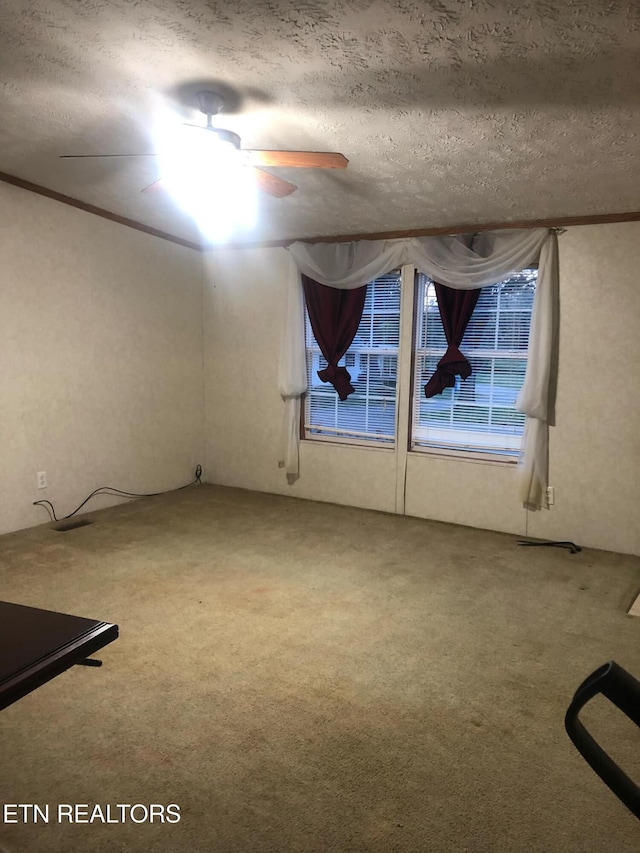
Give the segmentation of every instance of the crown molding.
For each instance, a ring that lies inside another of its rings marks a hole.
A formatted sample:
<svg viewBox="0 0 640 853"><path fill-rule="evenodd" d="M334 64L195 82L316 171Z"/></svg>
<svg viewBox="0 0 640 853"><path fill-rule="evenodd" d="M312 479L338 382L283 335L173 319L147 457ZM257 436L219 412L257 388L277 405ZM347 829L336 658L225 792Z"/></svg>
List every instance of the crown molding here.
<svg viewBox="0 0 640 853"><path fill-rule="evenodd" d="M478 232L490 230L521 229L541 227L558 228L598 224L604 224L640 221L640 211L618 213L557 217L546 219L511 221L495 223L451 225L433 228L327 236L311 237L300 237L286 240L208 245L202 246L205 252L223 249L279 248L285 248L295 242L316 243L334 243L367 240L388 240L417 237Z"/></svg>
<svg viewBox="0 0 640 853"><path fill-rule="evenodd" d="M26 190L111 221L124 226L197 251L203 251L203 246L141 223L71 197L45 187L4 172L0 172L0 181Z"/></svg>
<svg viewBox="0 0 640 853"><path fill-rule="evenodd" d="M0 171L0 181L46 197L125 226L200 252L262 248L286 248L295 242L318 243L331 243L367 240L387 240L495 230L543 227L565 227L640 221L640 211L579 216L569 216L540 219L478 224L462 224L406 230L292 238L283 240L213 244L199 244L146 225L26 180Z"/></svg>

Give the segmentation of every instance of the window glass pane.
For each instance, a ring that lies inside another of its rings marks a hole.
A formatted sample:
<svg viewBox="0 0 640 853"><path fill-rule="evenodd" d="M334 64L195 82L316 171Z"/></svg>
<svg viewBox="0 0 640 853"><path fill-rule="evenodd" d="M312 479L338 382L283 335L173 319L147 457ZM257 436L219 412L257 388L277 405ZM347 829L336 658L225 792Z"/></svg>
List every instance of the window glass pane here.
<svg viewBox="0 0 640 853"><path fill-rule="evenodd" d="M339 364L347 366L355 392L344 401L340 401L332 386L321 382L316 373L327 365L312 334L308 316L306 322L307 374L309 388L305 400L305 434L307 438L319 437L367 443L372 442L392 446L395 438L397 372L400 314L400 271L395 271L380 278L368 285L363 315L352 345Z"/></svg>
<svg viewBox="0 0 640 853"><path fill-rule="evenodd" d="M431 287L429 292L425 301L425 313L423 329L423 346L435 351L444 352L446 348L446 339L439 311L435 294L435 288ZM429 339L427 343L427 327L429 330Z"/></svg>
<svg viewBox="0 0 640 853"><path fill-rule="evenodd" d="M526 369L529 334L537 274L535 267L520 272L507 281L482 289L460 347L472 366L472 374L464 381L456 376L456 385L428 400L424 395L424 387L434 372L447 346L433 283L425 275L418 276L418 294L415 320L416 336L412 428L412 446L442 448L509 455L516 455L520 450L525 416L515 410L515 402L523 383Z"/></svg>

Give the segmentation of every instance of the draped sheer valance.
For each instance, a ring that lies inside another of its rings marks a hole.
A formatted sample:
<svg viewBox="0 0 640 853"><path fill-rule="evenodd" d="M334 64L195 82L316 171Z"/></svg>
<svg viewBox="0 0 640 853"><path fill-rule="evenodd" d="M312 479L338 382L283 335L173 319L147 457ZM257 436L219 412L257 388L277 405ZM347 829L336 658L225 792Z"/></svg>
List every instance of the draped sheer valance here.
<svg viewBox="0 0 640 853"><path fill-rule="evenodd" d="M528 363L524 384L515 406L526 415L524 446L520 466L523 503L531 509L542 505L548 477L548 421L550 409L550 378L558 288L557 237L555 230L538 228L481 232L469 240L469 235L411 238L397 240L307 244L300 241L289 246L290 260L287 309L282 341L279 374L279 390L285 404L279 464L285 468L290 483L299 476L299 426L301 397L307 389L304 334L304 304L301 273L329 287L344 289L357 288L402 265L410 263L436 281L455 289L473 289L499 283L532 263L538 262L539 268L530 334Z"/></svg>

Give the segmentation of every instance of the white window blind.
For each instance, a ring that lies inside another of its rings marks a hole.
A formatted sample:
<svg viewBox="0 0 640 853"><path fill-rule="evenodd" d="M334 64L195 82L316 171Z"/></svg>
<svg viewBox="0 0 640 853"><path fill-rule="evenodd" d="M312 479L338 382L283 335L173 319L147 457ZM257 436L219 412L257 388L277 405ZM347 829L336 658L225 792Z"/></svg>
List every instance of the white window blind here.
<svg viewBox="0 0 640 853"><path fill-rule="evenodd" d="M515 410L515 402L524 380L527 362L529 334L537 274L537 269L529 267L508 280L482 289L460 347L472 366L472 375L464 381L456 376L456 385L428 400L424 395L424 386L433 373L447 346L433 283L423 274L418 275L415 319L416 343L414 364L411 448L433 448L474 453L497 454L502 457L517 456L521 447L525 416Z"/></svg>
<svg viewBox="0 0 640 853"><path fill-rule="evenodd" d="M328 366L313 336L308 315L305 309L305 331L308 390L305 397L304 426L304 437L364 444L372 443L393 446L395 441L397 392L397 375L400 317L400 271L393 271L368 284L362 318L352 345L339 364L346 367L356 392L341 402L332 385L319 381L318 371Z"/></svg>

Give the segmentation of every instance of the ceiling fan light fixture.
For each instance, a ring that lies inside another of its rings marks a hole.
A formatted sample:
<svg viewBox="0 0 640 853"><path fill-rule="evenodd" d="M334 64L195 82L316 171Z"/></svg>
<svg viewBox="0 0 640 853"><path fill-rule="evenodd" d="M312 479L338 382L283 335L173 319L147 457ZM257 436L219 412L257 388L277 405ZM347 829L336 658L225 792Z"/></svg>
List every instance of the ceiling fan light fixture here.
<svg viewBox="0 0 640 853"><path fill-rule="evenodd" d="M204 237L210 242L222 241L239 228L247 228L254 224L257 212L257 189L253 170L248 168L240 148L240 137L231 131L177 124L165 126L158 134L157 141L163 183L177 205L193 218Z"/></svg>

